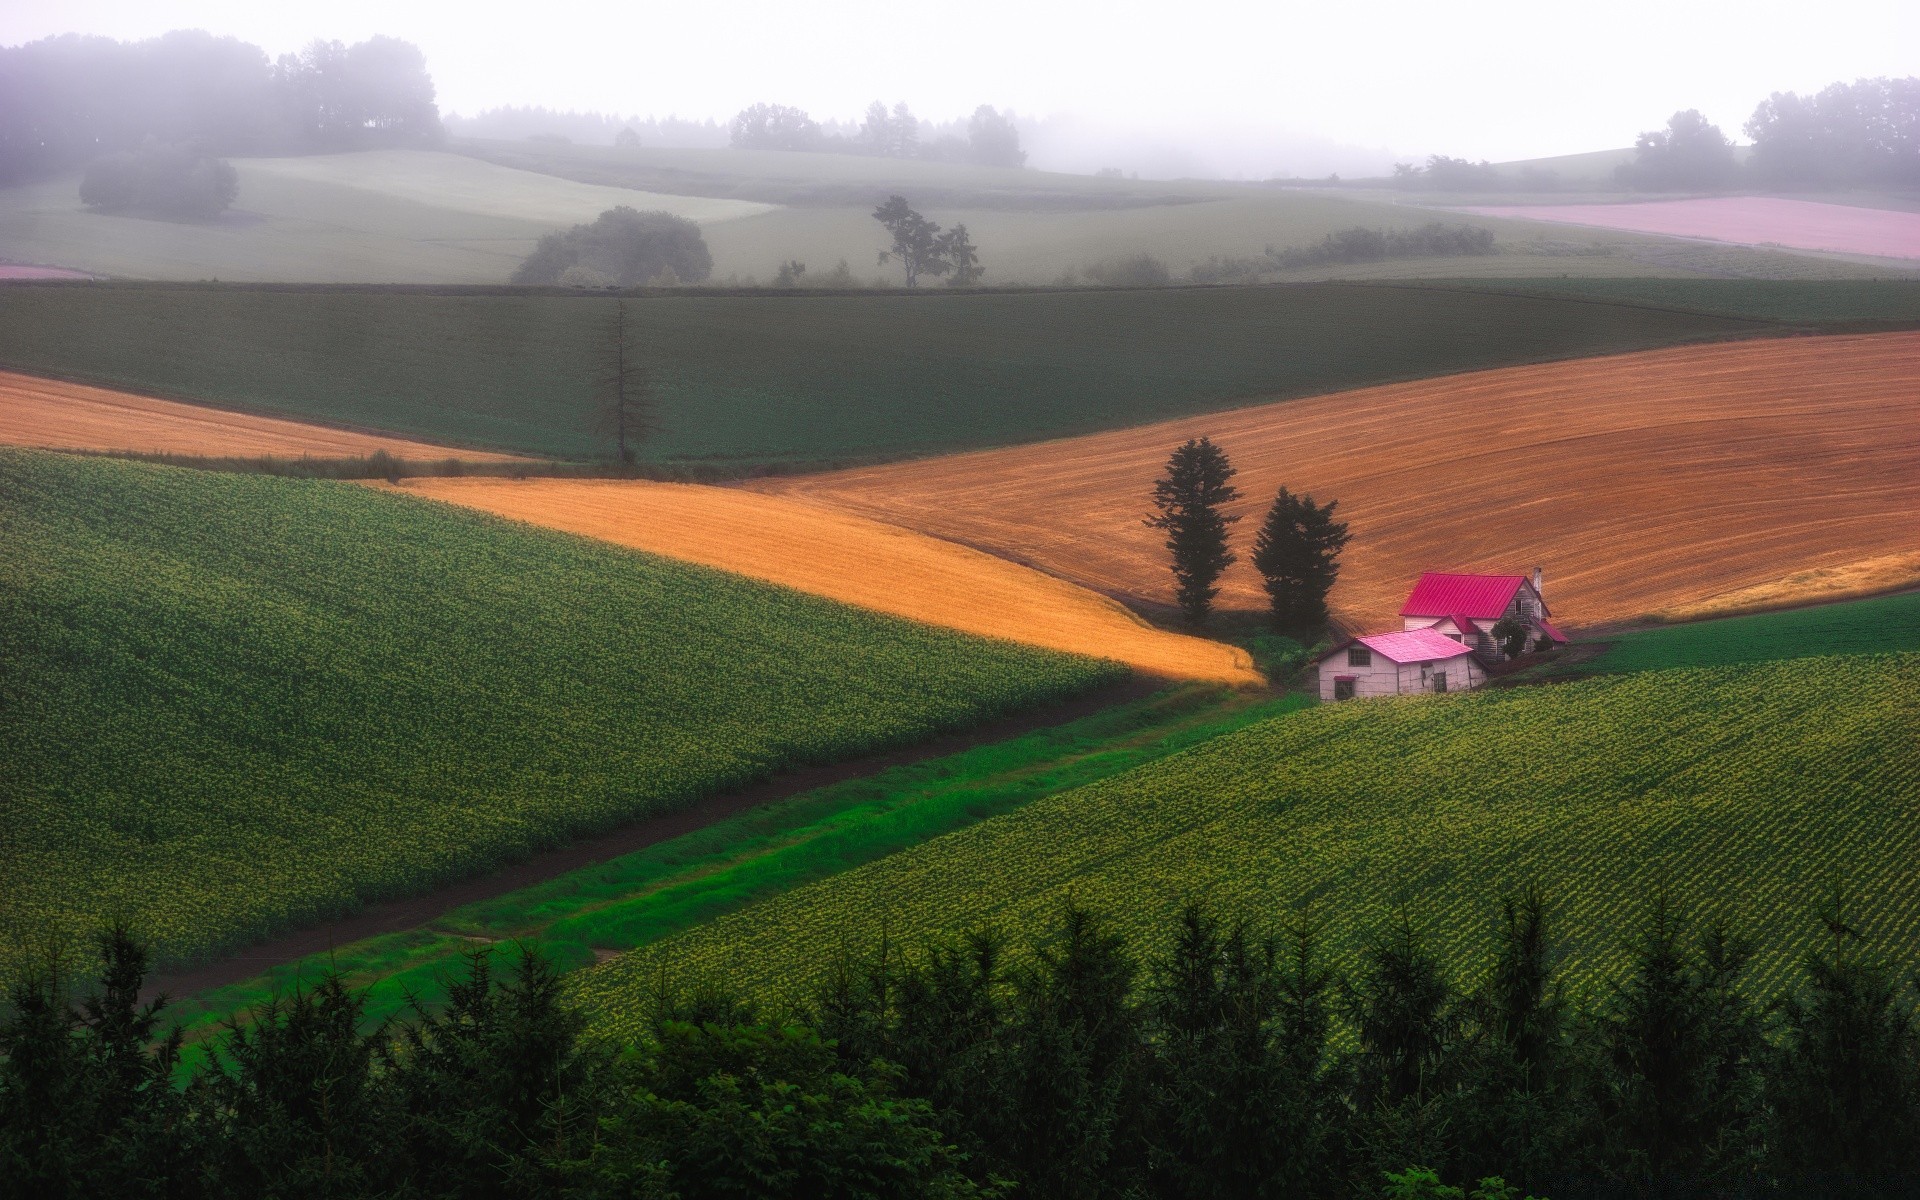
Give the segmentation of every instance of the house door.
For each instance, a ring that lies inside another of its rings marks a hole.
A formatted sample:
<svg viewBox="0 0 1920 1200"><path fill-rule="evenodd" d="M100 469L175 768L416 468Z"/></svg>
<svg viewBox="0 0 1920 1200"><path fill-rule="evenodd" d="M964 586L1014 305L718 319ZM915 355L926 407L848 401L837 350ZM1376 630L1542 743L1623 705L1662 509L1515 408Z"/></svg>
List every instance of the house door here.
<svg viewBox="0 0 1920 1200"><path fill-rule="evenodd" d="M1355 694L1355 681L1351 679L1340 679L1335 681L1334 698L1337 702L1354 699Z"/></svg>
<svg viewBox="0 0 1920 1200"><path fill-rule="evenodd" d="M1447 673L1444 671L1435 671L1433 675L1433 690L1437 693L1444 693L1448 690L1447 685Z"/></svg>

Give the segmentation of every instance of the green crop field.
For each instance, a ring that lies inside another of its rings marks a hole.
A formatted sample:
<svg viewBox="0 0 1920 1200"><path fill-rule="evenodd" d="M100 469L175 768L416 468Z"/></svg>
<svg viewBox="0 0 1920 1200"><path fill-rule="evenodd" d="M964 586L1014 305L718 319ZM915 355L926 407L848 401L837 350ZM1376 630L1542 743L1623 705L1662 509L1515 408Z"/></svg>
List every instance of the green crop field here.
<svg viewBox="0 0 1920 1200"><path fill-rule="evenodd" d="M766 212L766 204L651 194L596 186L500 167L461 155L412 151L380 151L294 158L235 160L241 191L233 209L212 222L183 222L89 212L79 205L76 176L0 190L0 255L7 260L69 267L112 276L181 280L348 282L503 283L543 233L592 218L616 204L668 209L706 223Z"/></svg>
<svg viewBox="0 0 1920 1200"><path fill-rule="evenodd" d="M1853 280L1753 280L1545 278L1504 280L1498 286L1501 292L1556 296L1614 303L1641 304L1752 319L1795 322L1912 324L1920 321L1920 273L1888 279L1883 271L1880 278ZM1483 289L1490 285L1477 280L1457 280L1461 287Z"/></svg>
<svg viewBox="0 0 1920 1200"><path fill-rule="evenodd" d="M127 912L173 962L193 958L379 897L411 892L800 764L840 759L917 740L1118 678L1119 667L940 632L734 577L348 484L279 480L9 450L0 466L0 754L8 803L0 867L12 940L74 934L112 912Z"/></svg>
<svg viewBox="0 0 1920 1200"><path fill-rule="evenodd" d="M801 997L846 953L871 954L884 934L896 948L984 924L1017 936L1045 924L1069 898L1108 913L1122 930L1150 940L1170 929L1169 912L1190 899L1256 919L1278 919L1307 904L1320 917L1333 961L1349 962L1359 932L1404 909L1457 970L1475 963L1497 891L1537 882L1560 912L1572 980L1590 980L1615 949L1619 932L1662 878L1759 944L1755 983L1777 985L1818 926L1808 915L1834 881L1851 888L1865 929L1905 960L1920 960L1920 890L1913 886L1920 827L1912 818L1920 784L1920 654L1841 657L1624 675L1557 686L1322 706L1259 724L1106 781L1060 794L723 918L581 974L578 991L611 1027L630 1029L644 988L662 979L727 983L766 997Z"/></svg>
<svg viewBox="0 0 1920 1200"><path fill-rule="evenodd" d="M1622 672L1652 670L1677 666L1713 666L1842 654L1920 652L1920 593L1913 592L1769 613L1753 614L1622 633L1609 638L1610 650L1570 669L1577 672Z"/></svg>
<svg viewBox="0 0 1920 1200"><path fill-rule="evenodd" d="M659 435L644 451L651 460L745 469L760 463L849 461L948 452L1082 433L1230 406L1257 398L1288 397L1525 362L1619 352L1766 331L1762 323L1620 305L1409 287L1310 285L1252 288L907 295L658 295L628 301L660 403ZM543 293L459 295L326 289L275 290L86 284L0 288L0 363L23 370L492 448L586 458L610 452L597 421L596 344L614 310L607 297Z"/></svg>

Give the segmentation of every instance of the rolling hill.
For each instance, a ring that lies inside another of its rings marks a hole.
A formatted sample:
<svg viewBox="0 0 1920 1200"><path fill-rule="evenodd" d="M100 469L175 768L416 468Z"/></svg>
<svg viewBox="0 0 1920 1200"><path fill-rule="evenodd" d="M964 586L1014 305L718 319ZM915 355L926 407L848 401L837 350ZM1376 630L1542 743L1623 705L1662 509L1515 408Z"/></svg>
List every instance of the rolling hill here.
<svg viewBox="0 0 1920 1200"><path fill-rule="evenodd" d="M754 481L753 488L813 500L999 553L1109 594L1170 606L1172 587L1160 536L1139 520L1168 453L1188 437L1212 436L1239 467L1242 560L1222 579L1221 606L1264 608L1262 584L1243 551L1278 486L1337 501L1354 534L1330 600L1338 618L1362 626L1397 622L1398 605L1421 570L1516 571L1543 564L1555 618L1581 625L1618 621L1812 569L1911 550L1920 490L1920 332L1750 341L1480 372L1244 409L1072 439L807 477Z"/></svg>
<svg viewBox="0 0 1920 1200"><path fill-rule="evenodd" d="M770 464L852 463L1018 443L1126 426L1246 403L1513 364L1612 353L1772 330L1763 322L1633 306L1441 289L1338 284L1275 287L1014 293L652 295L627 301L658 400L658 435L642 452L651 462L739 474ZM614 308L607 297L546 292L473 293L24 283L0 289L0 363L21 371L502 451L586 458L611 454L599 425L598 351Z"/></svg>
<svg viewBox="0 0 1920 1200"><path fill-rule="evenodd" d="M1761 995L1794 968L1819 926L1807 918L1842 864L1864 931L1906 963L1920 962L1920 898L1909 884L1920 835L1910 815L1920 781L1910 749L1920 738L1920 655L1901 654L1650 672L1556 686L1323 706L1270 720L1102 782L1066 792L744 910L582 973L576 991L611 1031L632 1033L646 993L662 979L734 987L769 1000L805 998L845 956L875 953L884 934L896 951L916 952L927 940L986 925L1015 936L1046 924L1069 898L1108 914L1117 929L1151 941L1172 929L1171 912L1188 899L1266 923L1306 908L1320 920L1330 960L1348 963L1362 932L1404 908L1453 972L1466 972L1486 950L1478 940L1498 891L1538 883L1555 909L1576 985L1608 966L1621 928L1662 878L1760 950L1750 977Z"/></svg>
<svg viewBox="0 0 1920 1200"><path fill-rule="evenodd" d="M941 632L738 578L353 485L210 473L97 459L0 450L0 707L9 814L0 859L7 900L0 942L14 948L80 934L111 912L127 914L171 962L202 956L378 898L408 894L800 765L840 760L913 742L1118 678L1118 666Z"/></svg>

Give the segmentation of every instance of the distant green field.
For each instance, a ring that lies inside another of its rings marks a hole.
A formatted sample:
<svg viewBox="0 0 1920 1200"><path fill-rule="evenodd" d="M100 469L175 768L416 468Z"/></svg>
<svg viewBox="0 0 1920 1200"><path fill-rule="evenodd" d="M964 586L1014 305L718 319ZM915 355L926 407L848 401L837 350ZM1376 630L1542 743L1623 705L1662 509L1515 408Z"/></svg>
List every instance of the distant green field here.
<svg viewBox="0 0 1920 1200"><path fill-rule="evenodd" d="M0 945L78 934L108 914L122 911L174 961L201 956L380 897L409 893L804 763L831 761L908 743L1118 678L1119 667L941 632L722 574L351 485L208 473L98 459L3 451L0 470L0 754L7 797Z"/></svg>
<svg viewBox="0 0 1920 1200"><path fill-rule="evenodd" d="M1583 672L1643 671L1678 666L1713 666L1841 654L1920 652L1920 592L1893 595L1777 612L1739 616L1636 631L1613 636L1608 652L1572 669Z"/></svg>
<svg viewBox="0 0 1920 1200"><path fill-rule="evenodd" d="M1534 278L1504 280L1497 285L1500 291L1676 308L1742 318L1796 322L1920 322L1920 274L1890 279L1883 272L1881 278L1854 280L1797 280ZM1465 288L1486 288L1484 281L1452 280Z"/></svg>
<svg viewBox="0 0 1920 1200"><path fill-rule="evenodd" d="M1349 964L1361 932L1404 909L1456 972L1481 962L1481 932L1498 891L1536 882L1550 896L1568 945L1568 978L1582 983L1610 964L1622 928L1661 879L1759 945L1752 981L1764 994L1794 968L1818 925L1807 917L1833 881L1845 881L1865 930L1905 961L1920 962L1920 892L1911 886L1920 830L1911 813L1920 793L1920 655L1907 654L1642 673L1548 687L1328 705L1274 719L1088 787L1068 791L704 925L578 975L578 992L612 1029L632 1031L644 988L658 980L716 981L767 997L802 998L846 952L872 953L883 936L908 953L931 938L986 925L1019 937L1047 925L1069 899L1103 912L1147 949L1173 925L1169 914L1191 899L1258 920L1275 921L1305 905L1323 921L1330 960Z"/></svg>
<svg viewBox="0 0 1920 1200"><path fill-rule="evenodd" d="M645 450L650 460L743 469L762 463L833 462L939 453L1076 434L1220 408L1257 398L1289 397L1518 363L1621 352L1764 331L1760 323L1619 305L1408 287L1311 285L1256 288L903 295L665 295L631 300L661 404L659 437ZM606 455L596 424L596 343L613 311L607 297L559 294L460 295L330 290L250 290L128 285L0 287L0 362L16 369L399 432L466 445L566 456Z"/></svg>
<svg viewBox="0 0 1920 1200"><path fill-rule="evenodd" d="M765 212L766 205L629 192L503 168L461 155L415 151L380 151L296 158L235 160L241 191L233 210L210 222L182 222L89 212L79 204L76 177L0 190L0 258L135 278L244 281L503 283L541 235L623 203L643 208L666 208L707 223Z"/></svg>

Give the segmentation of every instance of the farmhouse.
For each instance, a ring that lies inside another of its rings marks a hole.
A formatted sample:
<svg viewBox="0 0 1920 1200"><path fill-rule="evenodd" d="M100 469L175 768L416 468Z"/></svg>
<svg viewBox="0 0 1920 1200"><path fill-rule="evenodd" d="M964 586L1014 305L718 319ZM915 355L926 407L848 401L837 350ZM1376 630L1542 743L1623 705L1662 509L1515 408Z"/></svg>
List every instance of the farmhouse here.
<svg viewBox="0 0 1920 1200"><path fill-rule="evenodd" d="M1486 680L1486 668L1476 652L1460 642L1428 628L1361 636L1338 647L1320 660L1320 691L1323 702L1418 692L1442 692L1475 688Z"/></svg>
<svg viewBox="0 0 1920 1200"><path fill-rule="evenodd" d="M1494 629L1509 618L1523 629L1526 650L1565 642L1565 636L1553 625L1542 595L1542 571L1537 566L1530 576L1423 572L1401 611L1403 630L1354 637L1319 658L1319 688L1322 701L1424 692L1466 691L1486 682L1488 666L1508 657Z"/></svg>

